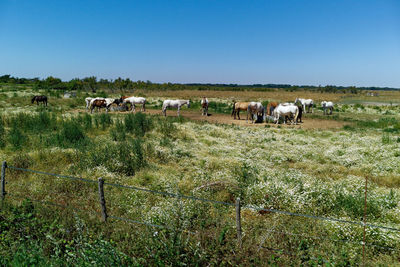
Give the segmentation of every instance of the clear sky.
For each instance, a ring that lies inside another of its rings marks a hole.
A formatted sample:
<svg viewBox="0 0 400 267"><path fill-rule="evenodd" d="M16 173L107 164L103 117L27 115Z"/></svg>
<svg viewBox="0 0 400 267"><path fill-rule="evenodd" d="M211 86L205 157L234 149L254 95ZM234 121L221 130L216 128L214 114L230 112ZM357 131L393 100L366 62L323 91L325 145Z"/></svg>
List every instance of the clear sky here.
<svg viewBox="0 0 400 267"><path fill-rule="evenodd" d="M9 74L19 77L46 77L52 75L66 80L77 77L95 76L103 78L127 78L157 82L237 83L242 84L265 83L285 83L289 84L379 86L400 87L400 0L394 0L280 0L262 1L240 0L157 1L149 0L136 1L14 0L0 0L0 75Z"/></svg>

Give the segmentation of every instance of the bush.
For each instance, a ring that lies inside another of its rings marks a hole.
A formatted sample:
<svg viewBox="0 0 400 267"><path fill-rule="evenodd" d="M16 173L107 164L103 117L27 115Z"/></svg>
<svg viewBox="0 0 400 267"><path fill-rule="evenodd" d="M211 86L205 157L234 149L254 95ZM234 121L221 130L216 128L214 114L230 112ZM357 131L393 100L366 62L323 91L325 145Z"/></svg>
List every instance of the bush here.
<svg viewBox="0 0 400 267"><path fill-rule="evenodd" d="M129 114L125 117L124 122L126 131L133 134L138 137L143 137L147 131L151 130L153 124L151 119L144 114L140 112L139 113L133 114Z"/></svg>
<svg viewBox="0 0 400 267"><path fill-rule="evenodd" d="M108 171L131 176L141 169L147 164L143 149L143 141L140 139L135 139L132 143L128 142L118 143L110 143L106 144L102 143L94 143L91 145L83 152L78 155L80 159L79 164L79 168L83 169L104 166Z"/></svg>
<svg viewBox="0 0 400 267"><path fill-rule="evenodd" d="M57 136L57 140L59 145L62 147L67 147L83 145L87 142L87 138L82 128L79 124L80 123L70 120L63 122L61 131L60 132Z"/></svg>
<svg viewBox="0 0 400 267"><path fill-rule="evenodd" d="M17 125L13 124L13 125L8 135L8 140L13 147L13 148L17 150L22 149L23 146L27 143L27 139L28 139L26 135L24 135Z"/></svg>
<svg viewBox="0 0 400 267"><path fill-rule="evenodd" d="M110 134L113 141L125 141L126 139L126 132L124 124L119 120L117 120L113 129L111 129Z"/></svg>
<svg viewBox="0 0 400 267"><path fill-rule="evenodd" d="M96 114L94 117L96 127L102 126L100 127L104 130L108 127L113 124L113 122L111 116L107 113L102 113L100 114Z"/></svg>
<svg viewBox="0 0 400 267"><path fill-rule="evenodd" d="M158 130L163 136L163 138L173 138L174 134L176 134L177 130L177 128L171 121L167 119L168 120L159 120L158 123Z"/></svg>
<svg viewBox="0 0 400 267"><path fill-rule="evenodd" d="M36 114L19 113L9 119L9 124L13 127L17 127L25 132L38 133L56 129L57 123L56 115L54 114L50 115L47 111L42 111Z"/></svg>

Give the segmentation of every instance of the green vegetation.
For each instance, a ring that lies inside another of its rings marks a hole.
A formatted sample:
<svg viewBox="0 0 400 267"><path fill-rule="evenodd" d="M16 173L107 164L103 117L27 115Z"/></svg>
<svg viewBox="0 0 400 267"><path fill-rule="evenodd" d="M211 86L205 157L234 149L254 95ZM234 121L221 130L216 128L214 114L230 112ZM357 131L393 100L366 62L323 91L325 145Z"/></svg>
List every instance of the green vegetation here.
<svg viewBox="0 0 400 267"><path fill-rule="evenodd" d="M301 213L361 222L363 218L365 178L368 178L367 223L399 228L400 197L399 154L400 126L399 107L393 106L337 105L333 116L323 116L321 109L314 114L305 114L303 121L312 118L344 123L333 129L294 129L283 126L249 127L193 121L183 117L166 117L144 113L117 112L88 114L83 112L85 92L79 90L77 99L64 99L53 96L47 108L29 105L29 97L34 93L45 93L47 89L33 88L31 84L12 86L8 85L1 88L0 153L9 165L65 175L71 175L93 180L102 177L108 182L233 203L240 196L243 205ZM242 208L243 247L240 251L236 245L235 210L231 207L105 186L105 193L109 214L134 220L166 226L173 230L166 230L111 220L104 224L100 222L99 217L87 212L75 213L69 210L28 201L19 202L14 196L52 202L88 211L99 211L97 186L86 183L7 169L7 196L0 209L0 265L240 265L327 265L350 266L359 265L362 260L362 227L358 226L257 211L247 208ZM367 266L398 264L400 238L399 233L377 229L367 228ZM219 99L211 102L210 113L231 113L231 100ZM120 95L93 83L93 89L110 96ZM162 98L149 98L149 108L158 107ZM192 111L199 110L199 100L193 99Z"/></svg>

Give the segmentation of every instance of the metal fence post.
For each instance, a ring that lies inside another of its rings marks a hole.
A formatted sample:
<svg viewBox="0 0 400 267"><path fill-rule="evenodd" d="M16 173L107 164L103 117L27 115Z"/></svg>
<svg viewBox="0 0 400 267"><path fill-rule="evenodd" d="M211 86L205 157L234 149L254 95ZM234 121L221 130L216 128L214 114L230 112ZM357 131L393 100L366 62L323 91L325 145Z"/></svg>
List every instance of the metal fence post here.
<svg viewBox="0 0 400 267"><path fill-rule="evenodd" d="M103 178L98 178L98 181L99 197L101 209L103 223L107 221L107 215L106 204L104 194L104 182Z"/></svg>
<svg viewBox="0 0 400 267"><path fill-rule="evenodd" d="M4 199L6 194L5 187L5 174L7 166L7 165L6 161L3 161L1 171L1 190L0 195L1 193L1 197L2 201Z"/></svg>
<svg viewBox="0 0 400 267"><path fill-rule="evenodd" d="M238 244L241 249L242 247L242 237L241 220L241 207L240 198L237 198L236 201L235 205L236 207L236 222L237 234Z"/></svg>

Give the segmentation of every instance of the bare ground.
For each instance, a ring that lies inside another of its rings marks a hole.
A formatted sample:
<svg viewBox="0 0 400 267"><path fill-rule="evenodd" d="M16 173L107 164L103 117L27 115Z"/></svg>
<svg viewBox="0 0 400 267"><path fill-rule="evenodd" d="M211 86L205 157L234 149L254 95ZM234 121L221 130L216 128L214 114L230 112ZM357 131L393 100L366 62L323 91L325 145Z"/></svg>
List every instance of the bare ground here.
<svg viewBox="0 0 400 267"><path fill-rule="evenodd" d="M232 124L244 126L257 127L264 127L269 124L271 127L275 127L279 126L272 123L259 123L253 124L249 122L246 122L246 114L244 111L241 115L241 120L234 120L230 115L226 114L209 114L209 116L202 116L200 111L196 112L191 110L181 110L181 116L188 118L192 120L197 120L206 121L211 123ZM341 121L329 120L318 119L312 118L307 118L307 114L303 114L303 123L296 125L289 125L291 124L284 125L280 124L281 127L303 129L329 129L340 128L349 123ZM162 115L160 110L151 109L147 109L145 113L155 115ZM172 110L167 110L167 116L176 117L177 115L177 110L170 109ZM111 113L126 114L129 112L112 112ZM79 110L76 110L76 112L85 112L84 108Z"/></svg>

